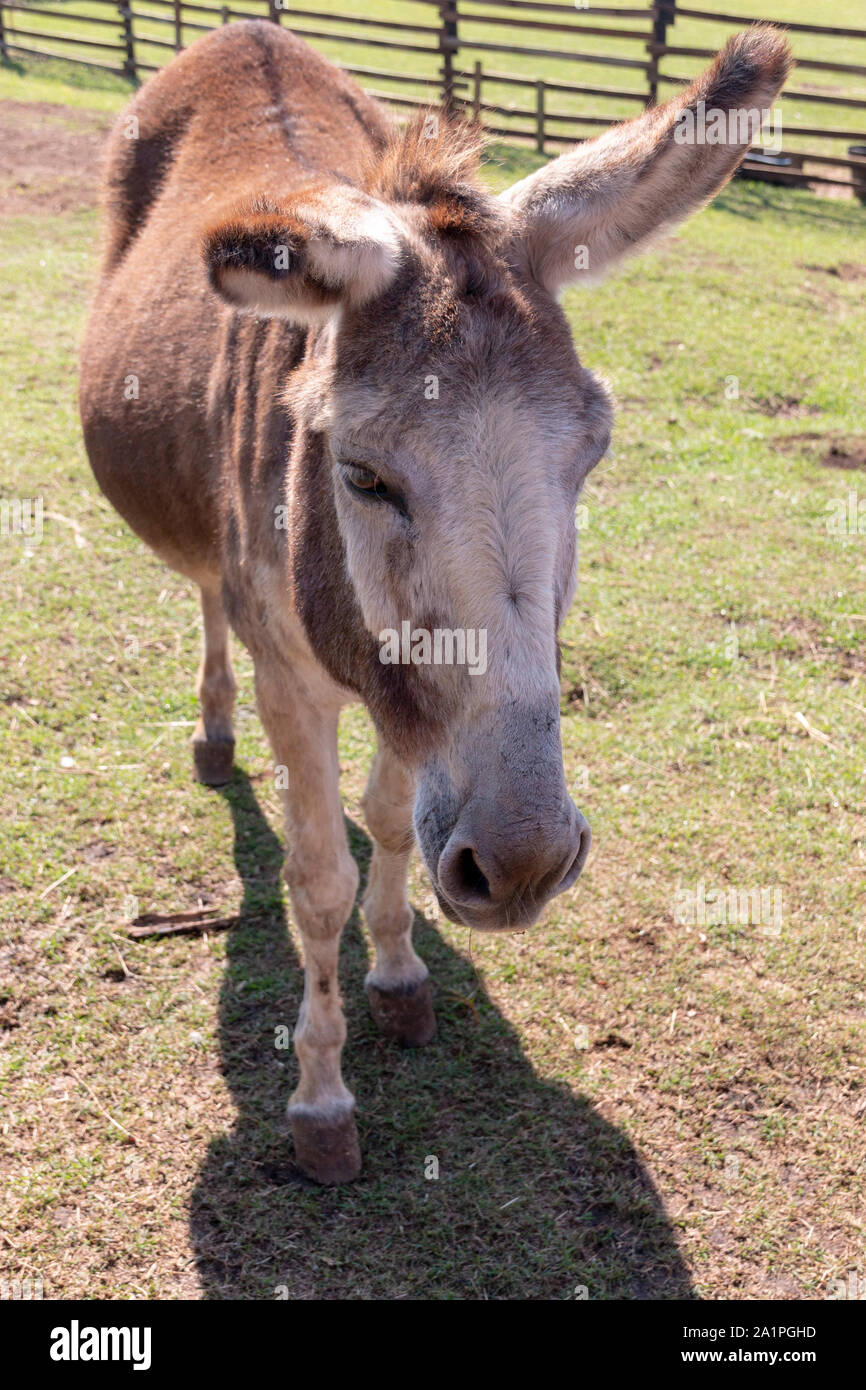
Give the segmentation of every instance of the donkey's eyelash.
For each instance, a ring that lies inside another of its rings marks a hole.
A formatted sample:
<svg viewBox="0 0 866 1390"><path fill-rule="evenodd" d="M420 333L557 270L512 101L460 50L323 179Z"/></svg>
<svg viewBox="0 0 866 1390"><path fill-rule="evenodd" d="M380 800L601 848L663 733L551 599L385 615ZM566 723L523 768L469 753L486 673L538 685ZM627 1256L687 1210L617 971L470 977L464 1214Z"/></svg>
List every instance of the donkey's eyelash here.
<svg viewBox="0 0 866 1390"><path fill-rule="evenodd" d="M367 501L381 501L389 503L404 515L408 515L403 497L388 485L375 470L364 465L348 463L340 463L340 470L342 478L349 491Z"/></svg>

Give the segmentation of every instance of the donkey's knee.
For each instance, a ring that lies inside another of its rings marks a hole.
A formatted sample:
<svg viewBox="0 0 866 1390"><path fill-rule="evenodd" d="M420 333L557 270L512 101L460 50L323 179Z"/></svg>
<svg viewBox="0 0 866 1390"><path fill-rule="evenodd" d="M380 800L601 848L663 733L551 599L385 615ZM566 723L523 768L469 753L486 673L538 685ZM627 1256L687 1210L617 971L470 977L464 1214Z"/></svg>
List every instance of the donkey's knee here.
<svg viewBox="0 0 866 1390"><path fill-rule="evenodd" d="M293 908L302 936L314 941L327 942L338 938L350 916L354 906L359 884L359 871L356 863L348 853L331 864L321 863L311 866L302 855L290 847L285 855L284 874L289 890Z"/></svg>
<svg viewBox="0 0 866 1390"><path fill-rule="evenodd" d="M386 750L380 747L376 752L368 783L362 798L362 809L367 826L376 844L388 852L408 854L414 845L414 832L412 820L412 811L414 796L414 780L411 773Z"/></svg>

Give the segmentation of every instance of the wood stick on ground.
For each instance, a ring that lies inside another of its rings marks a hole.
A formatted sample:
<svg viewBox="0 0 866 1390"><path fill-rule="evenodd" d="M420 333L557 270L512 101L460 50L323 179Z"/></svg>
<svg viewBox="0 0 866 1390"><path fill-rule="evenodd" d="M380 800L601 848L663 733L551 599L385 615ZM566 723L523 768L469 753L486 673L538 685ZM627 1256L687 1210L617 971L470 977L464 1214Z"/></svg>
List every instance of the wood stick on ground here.
<svg viewBox="0 0 866 1390"><path fill-rule="evenodd" d="M152 913L143 914L137 917L126 928L127 935L135 939L182 934L194 934L227 929L238 924L238 917L215 918L211 915L216 909L202 909L194 912L181 912L163 915Z"/></svg>

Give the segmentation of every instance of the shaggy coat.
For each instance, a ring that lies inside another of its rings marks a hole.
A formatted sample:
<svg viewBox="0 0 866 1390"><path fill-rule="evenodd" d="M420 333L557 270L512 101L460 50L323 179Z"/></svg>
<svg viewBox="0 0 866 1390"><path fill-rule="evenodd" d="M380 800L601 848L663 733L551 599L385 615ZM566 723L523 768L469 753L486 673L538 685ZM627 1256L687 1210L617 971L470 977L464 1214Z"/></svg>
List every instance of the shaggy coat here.
<svg viewBox="0 0 866 1390"><path fill-rule="evenodd" d="M81 358L80 407L87 449L99 486L144 542L201 588L205 646L198 684L202 712L193 739L196 774L211 785L230 778L234 745L229 627L249 649L287 824L286 874L305 959L305 994L295 1038L300 1075L289 1109L297 1156L306 1173L326 1183L356 1176L361 1166L351 1098L339 1071L345 1029L336 974L340 933L354 905L359 872L348 850L339 795L337 717L350 698L367 704L380 740L363 806L374 846L363 906L376 954L366 988L383 1032L407 1046L429 1042L435 1028L428 971L413 949L406 869L416 839L443 911L475 927L525 927L580 875L590 844L589 828L567 791L560 738L557 631L574 594L577 561L574 510L584 478L608 447L612 414L608 391L579 360L556 296L566 283L592 281L706 202L729 178L789 72L788 46L775 29L758 25L731 41L708 72L677 98L551 162L495 199L478 180L479 132L430 111L402 130L345 75L280 26L251 20L205 36L145 84L111 133L105 169L103 262ZM484 634L484 671L456 663L383 661L383 635L406 627L427 651L431 633ZM738 114L729 143L709 145L678 137L700 106Z"/></svg>

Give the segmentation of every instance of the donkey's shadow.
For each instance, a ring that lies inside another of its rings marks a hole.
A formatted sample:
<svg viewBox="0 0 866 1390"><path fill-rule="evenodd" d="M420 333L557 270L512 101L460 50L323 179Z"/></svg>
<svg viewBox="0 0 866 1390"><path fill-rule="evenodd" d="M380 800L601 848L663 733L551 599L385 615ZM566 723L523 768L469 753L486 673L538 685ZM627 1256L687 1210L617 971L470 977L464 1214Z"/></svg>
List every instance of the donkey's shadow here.
<svg viewBox="0 0 866 1390"><path fill-rule="evenodd" d="M220 1005L221 1062L239 1113L234 1131L212 1142L192 1197L191 1228L204 1297L216 1299L287 1298L568 1298L685 1299L695 1297L657 1194L627 1139L564 1086L539 1079L526 1059L514 1030L484 995L472 969L422 917L416 921L416 940L435 983L439 1035L427 1049L405 1052L379 1038L362 992L368 953L355 915L344 936L340 972L349 1030L343 1072L356 1097L364 1167L360 1180L341 1188L321 1188L305 1179L294 1164L284 1108L297 1076L289 1039L302 993L302 973L288 932L278 888L283 849L267 823L248 779L238 770L224 794L234 821L236 863L245 888L239 924L231 931ZM351 847L364 871L370 842L350 823Z"/></svg>

